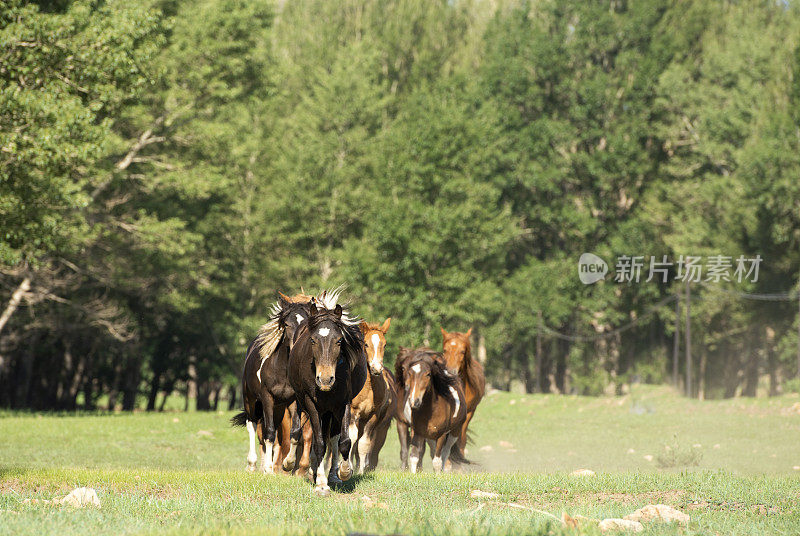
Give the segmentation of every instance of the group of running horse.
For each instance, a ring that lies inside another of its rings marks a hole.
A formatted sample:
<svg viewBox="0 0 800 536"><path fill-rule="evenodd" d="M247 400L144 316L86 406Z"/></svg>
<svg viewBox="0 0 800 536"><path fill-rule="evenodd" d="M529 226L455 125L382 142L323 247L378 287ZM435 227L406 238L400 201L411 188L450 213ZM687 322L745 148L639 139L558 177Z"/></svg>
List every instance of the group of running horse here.
<svg viewBox="0 0 800 536"><path fill-rule="evenodd" d="M244 410L232 419L233 425L246 426L249 434L248 470L255 472L258 460L256 444L260 445L260 471L268 474L284 472L306 477L315 482L315 494L328 495L331 485L350 479L355 469L361 473L375 468L393 417L397 423L402 468L420 471L426 444L430 447L434 471L449 470L453 464L469 464L464 455L468 425L486 389L483 368L471 355L470 340L471 328L465 333L447 332L442 328L443 352L426 348L401 348L396 359L394 375L383 366L384 352L391 319L387 318L383 323L369 323L352 314L347 305L339 302L339 289L312 296L303 293L290 297L281 293L268 318L247 350L242 381Z"/></svg>

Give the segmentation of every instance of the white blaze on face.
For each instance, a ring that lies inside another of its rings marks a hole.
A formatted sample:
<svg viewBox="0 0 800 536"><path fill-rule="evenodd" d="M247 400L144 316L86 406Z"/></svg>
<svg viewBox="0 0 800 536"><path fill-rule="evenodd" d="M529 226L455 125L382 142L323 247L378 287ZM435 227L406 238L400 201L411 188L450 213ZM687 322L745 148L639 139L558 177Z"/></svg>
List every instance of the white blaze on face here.
<svg viewBox="0 0 800 536"><path fill-rule="evenodd" d="M457 415L460 408L460 402L457 391L451 386L449 386L449 389L454 399L455 403L453 415L454 419Z"/></svg>
<svg viewBox="0 0 800 536"><path fill-rule="evenodd" d="M374 350L373 356L371 362L371 367L377 369L382 368L382 364L379 358L380 336L376 333L372 333L371 340Z"/></svg>
<svg viewBox="0 0 800 536"><path fill-rule="evenodd" d="M330 333L330 329L328 328L321 328L318 330L318 334L323 337L327 337Z"/></svg>
<svg viewBox="0 0 800 536"><path fill-rule="evenodd" d="M452 346L456 346L457 343L455 341L451 341L450 345Z"/></svg>
<svg viewBox="0 0 800 536"><path fill-rule="evenodd" d="M405 404L404 409L404 416L406 420L410 423L411 423L412 419L412 409L410 405L410 397L408 397Z"/></svg>

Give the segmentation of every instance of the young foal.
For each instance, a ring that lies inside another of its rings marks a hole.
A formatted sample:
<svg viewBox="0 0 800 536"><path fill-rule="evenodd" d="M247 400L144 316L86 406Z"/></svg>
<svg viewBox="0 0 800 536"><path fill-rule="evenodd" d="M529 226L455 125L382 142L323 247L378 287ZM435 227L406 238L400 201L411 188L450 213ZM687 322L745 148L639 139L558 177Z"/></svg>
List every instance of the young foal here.
<svg viewBox="0 0 800 536"><path fill-rule="evenodd" d="M279 300L273 307L270 319L261 329L247 350L242 381L244 404L244 410L232 419L232 424L247 427L249 435L250 446L247 458L247 467L250 472L255 470L257 459L255 444L257 438L261 446L261 470L269 475L274 472L274 464L278 461L273 458L279 449L272 450L276 437L275 424L283 421L285 411L294 399L294 391L288 381L288 359L292 340L299 325L307 320L310 312L310 296L300 295L291 298L279 293Z"/></svg>
<svg viewBox="0 0 800 536"><path fill-rule="evenodd" d="M467 441L467 429L478 405L485 393L485 378L483 368L480 363L472 358L471 352L470 338L472 327L466 333L448 332L440 327L443 338L443 356L448 372L458 375L463 385L466 403L466 417L461 430L458 445L461 454L463 454Z"/></svg>
<svg viewBox="0 0 800 536"><path fill-rule="evenodd" d="M338 467L338 479L347 480L352 476L352 468L348 460L351 444L348 434L351 401L356 393L360 392L366 380L367 368L363 336L355 321L343 313L342 306L336 303L336 292L332 299L323 295L320 309L312 301L308 321L301 324L295 335L294 342L289 358L289 380L295 392L299 411L295 415L292 428L292 446L285 464L294 465L294 451L299 440L301 413L309 417L313 433L313 451L315 456L311 463L316 483L315 494L326 495L331 492L328 484L329 472L333 473L337 468L338 454L344 457ZM326 459L326 442L329 451Z"/></svg>
<svg viewBox="0 0 800 536"><path fill-rule="evenodd" d="M411 471L415 474L421 467L421 463L427 439L432 451L434 471L440 472L451 455L459 462L469 462L456 450L450 450L457 441L466 416L464 395L459 376L447 374L440 354L428 348L402 349L396 361L396 374L398 390L398 428L401 444L401 460L408 458ZM411 429L410 449L408 449L408 434L401 431L401 423Z"/></svg>
<svg viewBox="0 0 800 536"><path fill-rule="evenodd" d="M379 453L385 441L394 411L396 391L394 377L382 366L386 341L385 335L388 331L391 319L387 318L382 325L361 322L359 326L364 337L366 354L370 374L368 375L364 386L352 401L349 434L351 445L351 457L360 474L377 466Z"/></svg>

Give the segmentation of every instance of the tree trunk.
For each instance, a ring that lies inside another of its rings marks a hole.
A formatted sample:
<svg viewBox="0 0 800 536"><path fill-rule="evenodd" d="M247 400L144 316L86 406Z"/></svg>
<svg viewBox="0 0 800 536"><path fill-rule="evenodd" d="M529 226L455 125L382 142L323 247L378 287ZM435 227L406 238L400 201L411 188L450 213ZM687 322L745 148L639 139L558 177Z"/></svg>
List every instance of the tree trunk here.
<svg viewBox="0 0 800 536"><path fill-rule="evenodd" d="M158 394L160 389L161 381L161 371L156 371L151 381L150 390L149 392L147 406L146 408L147 412L156 410L156 403Z"/></svg>
<svg viewBox="0 0 800 536"><path fill-rule="evenodd" d="M31 278L29 277L25 277L17 288L12 294L10 301L0 317L0 332L2 332L3 328L19 306L19 304L25 295L30 290Z"/></svg>
<svg viewBox="0 0 800 536"><path fill-rule="evenodd" d="M556 358L555 381L556 387L561 394L566 394L566 382L567 360L570 348L570 344L569 341L563 340L558 340L558 352Z"/></svg>

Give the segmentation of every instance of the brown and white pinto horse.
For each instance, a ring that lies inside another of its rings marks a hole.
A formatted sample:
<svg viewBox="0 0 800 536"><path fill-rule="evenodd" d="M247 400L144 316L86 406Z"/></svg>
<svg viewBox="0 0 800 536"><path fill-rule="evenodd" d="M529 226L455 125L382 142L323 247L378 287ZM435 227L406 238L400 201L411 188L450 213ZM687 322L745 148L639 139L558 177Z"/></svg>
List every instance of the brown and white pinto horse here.
<svg viewBox="0 0 800 536"><path fill-rule="evenodd" d="M466 401L466 418L462 426L458 444L459 451L463 455L467 440L467 429L479 403L485 394L485 381L484 370L480 363L472 358L470 339L472 327L466 333L448 332L440 327L443 338L443 356L445 364L449 373L458 375L462 383Z"/></svg>
<svg viewBox="0 0 800 536"><path fill-rule="evenodd" d="M351 403L351 420L348 432L351 442L351 457L360 474L377 466L379 453L384 443L394 412L396 390L394 378L388 370L383 367L383 360L387 334L390 324L391 318L387 318L382 325L360 322L360 328L363 334L369 372L364 386Z"/></svg>
<svg viewBox="0 0 800 536"><path fill-rule="evenodd" d="M279 293L279 301L273 305L269 321L261 327L257 336L251 343L246 353L242 382L244 409L230 421L236 426L246 426L249 434L249 452L247 458L247 467L250 472L257 468L256 438L261 446L261 472L272 474L279 462L281 448L276 448L276 439L286 447L286 436L277 437L276 424L281 425L284 421L286 409L294 402L295 394L288 380L288 361L293 338L298 327L308 320L311 297L301 294L291 298Z"/></svg>
<svg viewBox="0 0 800 536"><path fill-rule="evenodd" d="M329 479L347 480L353 475L349 459L351 444L349 437L350 410L353 397L362 390L368 374L363 335L357 326L358 320L350 317L338 301L338 292L325 293L310 304L310 316L298 327L289 356L288 379L296 394L297 410L293 419L290 451L285 460L286 469L294 467L297 446L301 432L301 419L303 415L310 419L313 432L312 447L314 455L311 462L316 484L314 494L325 495L330 494ZM339 454L343 457L340 464L338 458Z"/></svg>
<svg viewBox="0 0 800 536"><path fill-rule="evenodd" d="M447 374L441 354L428 348L402 349L397 358L395 367L398 391L398 429L401 445L401 460L409 465L413 474L420 470L427 440L432 451L434 472L442 471L451 455L458 463L469 463L454 446L457 442L466 416L465 399L459 376Z"/></svg>

